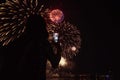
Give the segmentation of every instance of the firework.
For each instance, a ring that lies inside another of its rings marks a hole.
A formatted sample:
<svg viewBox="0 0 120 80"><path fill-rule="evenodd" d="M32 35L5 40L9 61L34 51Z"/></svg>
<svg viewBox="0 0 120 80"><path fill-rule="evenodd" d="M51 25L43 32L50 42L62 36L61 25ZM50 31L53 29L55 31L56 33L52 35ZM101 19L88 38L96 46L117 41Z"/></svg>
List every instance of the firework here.
<svg viewBox="0 0 120 80"><path fill-rule="evenodd" d="M63 21L64 17L63 12L61 10L57 9L53 10L52 10L49 15L49 17L52 22L59 23Z"/></svg>
<svg viewBox="0 0 120 80"><path fill-rule="evenodd" d="M64 19L64 15L62 11L58 9L53 10L47 9L43 11L42 9L43 5L42 6L39 0L7 0L6 3L0 4L0 42L2 42L4 47L4 45L6 45L12 41L20 36L25 30L27 26L26 27L26 23L30 15L35 15L33 14L41 15L45 20L47 25L47 29L49 34L49 40L51 44L53 47L55 53L60 52L61 52L62 56L66 58L70 58L71 57L77 53L79 52L81 41L80 35L80 31L77 28L77 27L71 24L70 23L63 20ZM58 35L54 37L54 34L57 33ZM56 40L57 38L57 41L54 41L54 39ZM57 45L55 44L56 42L58 43Z"/></svg>
<svg viewBox="0 0 120 80"><path fill-rule="evenodd" d="M43 16L45 20L47 25L47 29L49 33L53 33L55 31L56 27L58 27L59 24L63 21L64 17L63 12L61 10L57 9L53 10L49 9L44 10L46 11L41 12L41 16ZM53 15L54 13L55 15ZM57 20L56 18L57 16ZM55 14L55 13L56 13L57 14ZM51 16L52 16L52 17L51 18Z"/></svg>
<svg viewBox="0 0 120 80"><path fill-rule="evenodd" d="M63 16L64 16L62 12L63 11L61 11L58 9L53 10L47 9L45 11L40 14L45 18L47 24L47 28L49 35L49 41L50 41L52 46L53 46L54 51L57 52L57 48L55 47L54 42L56 42L56 39L58 39L58 42L61 49L62 56L66 58L72 58L72 56L76 55L79 51L81 43L80 32L77 28L77 27L71 24L70 23L63 20ZM50 16L51 14L52 16L52 13L56 13L52 19ZM54 34L57 34L55 33L59 34L58 37L54 38ZM56 19L55 16L59 17L59 19L57 18L58 19L58 23L56 23Z"/></svg>
<svg viewBox="0 0 120 80"><path fill-rule="evenodd" d="M73 25L68 22L63 22L58 25L60 26L55 27L54 31L55 29L54 33L55 32L59 33L59 44L61 47L62 51L61 52L63 57L70 58L78 53L80 48L81 43L80 32L77 28L77 27Z"/></svg>
<svg viewBox="0 0 120 80"><path fill-rule="evenodd" d="M17 38L24 32L26 28L26 24L28 17L32 14L39 14L43 6L43 4L41 7L40 2L39 0L7 0L6 3L0 4L0 42L3 42L3 46L8 44L10 42Z"/></svg>

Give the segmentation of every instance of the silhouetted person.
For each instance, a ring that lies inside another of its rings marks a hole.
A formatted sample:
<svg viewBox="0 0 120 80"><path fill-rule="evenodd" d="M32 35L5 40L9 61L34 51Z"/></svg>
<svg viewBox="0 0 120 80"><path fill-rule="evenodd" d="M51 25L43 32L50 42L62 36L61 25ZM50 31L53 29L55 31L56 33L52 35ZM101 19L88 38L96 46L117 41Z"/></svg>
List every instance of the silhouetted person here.
<svg viewBox="0 0 120 80"><path fill-rule="evenodd" d="M22 36L12 43L7 46L7 51L5 52L8 56L9 57L4 59L9 59L4 61L5 64L2 72L7 76L10 75L10 77L14 79L15 76L17 76L16 80L46 80L46 65L47 59L50 60L51 63L53 68L57 68L58 65L61 57L61 55L60 53L56 54L53 53L53 50L48 40L48 34L46 28L46 24L43 18L39 15L31 15L27 21L27 27L25 32Z"/></svg>

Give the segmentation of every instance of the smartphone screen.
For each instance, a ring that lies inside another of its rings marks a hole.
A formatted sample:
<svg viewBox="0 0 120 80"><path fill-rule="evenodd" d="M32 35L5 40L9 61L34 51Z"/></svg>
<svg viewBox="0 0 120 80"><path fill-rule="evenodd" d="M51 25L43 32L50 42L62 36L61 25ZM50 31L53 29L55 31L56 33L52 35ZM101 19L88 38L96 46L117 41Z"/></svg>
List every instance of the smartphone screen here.
<svg viewBox="0 0 120 80"><path fill-rule="evenodd" d="M58 42L58 35L59 37L58 33L54 33L53 36L55 42Z"/></svg>

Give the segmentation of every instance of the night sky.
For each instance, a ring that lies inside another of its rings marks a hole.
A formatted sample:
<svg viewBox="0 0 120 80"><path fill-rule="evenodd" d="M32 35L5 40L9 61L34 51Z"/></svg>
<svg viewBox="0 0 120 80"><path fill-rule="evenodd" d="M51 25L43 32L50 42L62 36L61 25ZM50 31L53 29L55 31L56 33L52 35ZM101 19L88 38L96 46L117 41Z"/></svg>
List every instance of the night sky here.
<svg viewBox="0 0 120 80"><path fill-rule="evenodd" d="M113 35L115 29L112 28L112 22L111 9L110 4L111 6L111 2L105 2L102 0L65 0L49 0L45 2L44 1L42 2L48 4L45 6L50 6L48 7L55 9L53 8L57 8L62 9L65 16L65 20L66 20L75 25L79 28L81 33L82 43L80 51L80 53L75 57L74 61L76 64L76 68L73 70L76 71L78 73L88 73L90 72L105 73L112 68L112 51L111 53L112 45L112 39L114 38Z"/></svg>

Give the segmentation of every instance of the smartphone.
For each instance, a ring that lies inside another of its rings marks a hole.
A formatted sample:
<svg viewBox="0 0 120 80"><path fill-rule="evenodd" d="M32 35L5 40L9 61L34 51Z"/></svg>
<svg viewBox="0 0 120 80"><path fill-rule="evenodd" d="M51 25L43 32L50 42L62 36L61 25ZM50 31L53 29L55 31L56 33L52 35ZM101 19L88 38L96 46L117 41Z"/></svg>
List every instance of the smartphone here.
<svg viewBox="0 0 120 80"><path fill-rule="evenodd" d="M58 42L58 38L59 34L57 33L53 33L53 38L55 42Z"/></svg>

